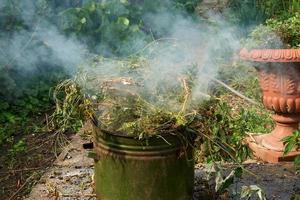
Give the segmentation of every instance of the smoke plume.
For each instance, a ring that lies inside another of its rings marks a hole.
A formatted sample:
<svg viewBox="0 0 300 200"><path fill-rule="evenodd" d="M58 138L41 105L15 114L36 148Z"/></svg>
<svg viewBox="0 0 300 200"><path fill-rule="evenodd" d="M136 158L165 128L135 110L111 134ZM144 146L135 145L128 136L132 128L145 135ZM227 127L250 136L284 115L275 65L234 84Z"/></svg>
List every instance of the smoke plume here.
<svg viewBox="0 0 300 200"><path fill-rule="evenodd" d="M195 78L195 85L192 91L194 98L203 98L207 92L210 84L210 77L215 77L222 62L230 60L232 56L232 52L237 51L240 47L238 36L238 28L225 21L221 14L211 13L206 13L206 19L203 19L199 16L190 16L183 12L175 9L168 11L168 9L164 9L155 11L151 10L144 13L142 19L148 32L153 35L153 42L144 37L131 38L124 47L144 47L134 54L147 59L147 74L145 78L144 85L144 90L151 90L161 84L174 84L181 77L186 75L188 66L196 66L193 75ZM48 63L49 66L62 66L70 76L75 76L79 69L80 70L97 77L110 77L125 76L119 71L121 63L109 60L91 64L95 55L89 51L88 47L74 36L65 36L55 24L51 18L43 16L36 6L34 2L29 0L25 0L21 2L19 16L28 28L13 32L12 34L2 33L0 39L0 50L1 61L0 70L14 66L23 73L34 74L42 63ZM164 1L164 6L172 5L170 1ZM0 1L0 9L6 7ZM99 49L103 48L103 44L98 44ZM50 10L45 8L44 12Z"/></svg>

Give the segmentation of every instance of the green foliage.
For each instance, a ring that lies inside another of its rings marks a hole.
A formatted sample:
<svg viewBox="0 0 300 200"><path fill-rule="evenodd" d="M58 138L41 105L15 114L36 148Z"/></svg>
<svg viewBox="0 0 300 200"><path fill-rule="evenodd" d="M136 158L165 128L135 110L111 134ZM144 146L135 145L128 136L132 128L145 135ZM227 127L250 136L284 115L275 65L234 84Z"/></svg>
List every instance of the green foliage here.
<svg viewBox="0 0 300 200"><path fill-rule="evenodd" d="M114 0L110 1L105 1L101 2L91 1L81 7L71 8L65 10L59 14L61 22L60 23L62 28L67 34L72 35L74 34L83 41L87 41L90 48L97 52L105 55L120 54L128 54L141 48L144 44L137 44L137 46L129 46L126 44L134 44L133 40L140 38L146 40L151 38L140 30L143 24L141 15L142 13L142 8L127 1Z"/></svg>
<svg viewBox="0 0 300 200"><path fill-rule="evenodd" d="M147 67L139 63L140 68L136 66L138 63L128 63L135 64L135 69L130 65L125 68L126 62L124 62L120 70L129 76L125 77L115 77L103 80L98 76L94 74L84 75L84 80L80 77L76 80L67 80L58 85L54 91L54 97L56 104L56 111L52 117L52 121L55 125L55 129L63 133L68 130L74 130L74 126L88 119L92 119L96 125L99 121L103 129L140 138L146 138L154 135L173 134L177 134L188 129L194 119L195 113L189 113L189 107L187 103L190 99L190 85L186 79L181 79L177 83L171 84L165 82L156 87L149 89L144 88L145 83L143 82ZM88 87L84 88L82 84L87 85L93 84L88 81L95 81L100 88L94 91L95 95L89 95L83 92L88 91ZM177 108L173 107L178 104Z"/></svg>
<svg viewBox="0 0 300 200"><path fill-rule="evenodd" d="M146 1L124 0L101 1L97 0L80 0L75 2L67 1L59 1L41 0L35 1L3 0L0 4L0 39L10 38L21 33L28 32L28 41L24 41L24 46L20 55L6 55L6 52L0 50L0 84L1 88L0 95L0 145L13 142L16 134L15 126L25 132L29 131L25 126L26 122L36 115L46 111L51 107L52 103L49 97L49 89L59 81L66 77L64 71L56 64L50 63L41 59L40 63L35 63L36 66L25 66L16 62L16 58L28 50L35 49L48 51L47 46L43 41L36 41L34 35L38 23L46 21L56 26L61 33L71 37L75 36L83 42L91 52L96 52L105 55L128 55L144 46L153 36L143 21L142 15L147 13L164 12L162 11L170 12L175 9L182 12L193 12L197 4L197 0ZM72 124L60 124L59 129L69 125L74 132L81 125L80 116L77 121L73 118ZM67 109L65 106L65 110L55 113L57 116L66 117ZM133 43L138 38L146 43ZM69 117L78 117L77 112Z"/></svg>
<svg viewBox="0 0 300 200"><path fill-rule="evenodd" d="M265 14L267 18L272 18L280 16L280 17L293 15L295 13L299 11L299 2L296 0L259 0L257 1L260 7Z"/></svg>
<svg viewBox="0 0 300 200"><path fill-rule="evenodd" d="M10 34L17 31L28 30L32 29L30 22L33 22L30 20L36 20L34 19L30 19L30 13L27 12L33 12L32 15L36 15L36 17L38 17L45 16L49 10L48 9L48 1L50 0L39 0L32 2L24 0L23 1L15 0L2 0L0 4L0 31L1 29L0 37L4 35L5 34Z"/></svg>
<svg viewBox="0 0 300 200"><path fill-rule="evenodd" d="M293 135L287 136L282 140L285 145L284 155L287 155L291 150L292 152L292 149L296 147L300 147L300 133L299 131L295 131L291 134Z"/></svg>
<svg viewBox="0 0 300 200"><path fill-rule="evenodd" d="M16 2L10 2L6 0L1 3L1 7L0 8L1 12L0 23L0 30L2 31L6 31L19 30L24 28L24 24L21 18L21 13L19 12L18 5L16 5Z"/></svg>
<svg viewBox="0 0 300 200"><path fill-rule="evenodd" d="M244 47L248 49L266 49L270 48L274 49L283 48L283 44L281 39L272 27L269 26L259 25L252 31L247 39L243 41L244 43Z"/></svg>
<svg viewBox="0 0 300 200"><path fill-rule="evenodd" d="M11 156L16 156L17 154L25 152L27 148L26 149L26 144L23 140L19 140L16 144L13 145L12 149L9 150L10 157Z"/></svg>
<svg viewBox="0 0 300 200"><path fill-rule="evenodd" d="M263 8L269 19L270 18L277 18L284 19L288 18L292 16L296 13L300 11L300 2L297 0L269 0L264 4Z"/></svg>
<svg viewBox="0 0 300 200"><path fill-rule="evenodd" d="M44 112L48 111L52 104L49 95L49 89L57 83L57 81L65 77L65 74L61 67L50 63L42 62L33 64L27 65L24 61L20 62L16 61L20 58L27 57L23 60L30 60L31 58L23 55L32 48L43 46L46 48L40 41L38 42L28 36L28 41L21 41L25 43L21 50L17 48L14 52L6 51L5 45L7 45L6 40L10 41L15 35L33 31L33 21L45 14L46 6L46 1L42 0L33 2L13 0L3 0L0 4L0 42L1 47L0 56L0 137L0 146L7 145L14 143L15 138L19 138L20 133L23 135L35 131L33 127L26 127L32 119ZM32 19L29 13L29 9L36 18Z"/></svg>
<svg viewBox="0 0 300 200"><path fill-rule="evenodd" d="M300 166L300 156L298 155L294 160L294 164Z"/></svg>
<svg viewBox="0 0 300 200"><path fill-rule="evenodd" d="M220 195L226 192L229 188L234 182L235 179L237 179L241 178L243 171L241 167L237 167L237 168L231 171L228 175L224 177L221 170L219 169L217 170L216 175L215 181L216 183L215 190L218 195Z"/></svg>
<svg viewBox="0 0 300 200"><path fill-rule="evenodd" d="M65 80L54 89L53 94L56 109L51 119L50 124L57 133L76 132L86 119L91 119L95 121L95 116L101 116L102 128L110 129L114 131L124 132L140 138L165 133L175 134L184 130L198 130L204 144L204 152L207 161L218 160L235 160L242 161L249 155L249 151L242 141L248 132L265 132L269 131L265 124L271 124L269 114L260 112L260 108L254 107L234 107L221 97L222 91L218 90L219 96L206 102L196 111L185 105L190 99L189 93L193 85L193 79L196 73L192 68L187 74L187 79L183 79L177 82L174 87L163 87L169 83L161 81L161 87L149 94L127 93L126 86L119 83L130 80L118 79L107 91L103 90L101 94L86 95L89 88L79 87L77 80ZM60 31L70 37L75 37L85 44L91 52L109 56L115 55L122 56L130 55L158 36L163 36L163 31L150 30L150 25L145 22L143 16L148 13L178 13L189 16L194 12L199 0L143 1L135 0L75 1L79 4L46 0L32 1L36 10L33 18L24 20L22 16L27 9L25 1L13 0L6 0L0 3L0 38L25 30L32 33L34 28L33 23L38 19L46 19L58 26ZM2 56L0 62L0 147L7 143L13 144L9 152L12 157L27 150L25 140L14 141L20 137L18 130L22 130L22 134L35 131L33 127L27 127L27 122L35 116L41 116L42 113L50 111L53 103L49 97L49 89L60 81L66 78L65 73L59 66L41 62L32 68L37 69L29 72L21 66ZM246 25L260 23L267 17L277 13L278 5L272 7L271 0L265 1L265 6L245 0L243 1L230 1L231 9L236 12L232 17L234 21ZM257 79L248 79L246 84L231 75L230 85L259 100L259 95L257 91ZM232 174L226 178L219 178L218 193L225 191L232 182ZM297 30L297 18L287 22L292 30ZM292 31L287 40L296 44L296 31ZM270 27L290 28L274 22L269 21ZM182 107L178 110L170 110L174 102ZM116 81L103 76L101 81L110 83ZM131 64L132 69L136 69L137 62L132 59ZM170 105L164 107L163 100L171 101ZM33 44L44 46L43 41L39 41ZM223 76L222 80L228 80L229 74ZM133 42L138 39L145 42L137 43ZM292 9L298 9L295 2ZM233 175L238 178L238 171ZM252 89L245 88L247 84ZM128 74L137 72L132 70ZM144 84L134 85L139 87ZM101 87L98 81L97 87Z"/></svg>
<svg viewBox="0 0 300 200"><path fill-rule="evenodd" d="M214 178L214 184L215 188L214 189L216 193L216 198L213 199L224 199L222 198L229 199L227 198L234 199L255 199L266 200L266 196L263 190L259 186L255 185L246 186L242 185L241 188L238 185L238 183L241 179L244 173L244 169L246 173L247 172L241 165L232 169L230 167L230 172L228 167L224 167L223 165L218 162L219 163L210 163L206 165L206 170L204 171L208 171L208 175L205 180L211 181L212 178ZM258 196L258 199L253 197Z"/></svg>
<svg viewBox="0 0 300 200"><path fill-rule="evenodd" d="M81 7L75 7L64 10L59 14L60 18L59 22L61 29L69 35L75 35L83 42L87 43L90 49L99 54L107 56L118 55L120 56L129 55L145 46L149 41L153 40L155 30L153 31L143 20L147 14L156 13L174 13L183 12L193 13L200 0L182 0L158 1L160 0L135 2L136 1L109 0L111 1L89 1Z"/></svg>
<svg viewBox="0 0 300 200"><path fill-rule="evenodd" d="M298 150L300 147L300 132L298 131L294 131L291 135L287 136L284 138L282 140L285 146L284 153L284 155L286 155L294 149ZM300 156L298 155L294 160L295 165L300 165Z"/></svg>
<svg viewBox="0 0 300 200"><path fill-rule="evenodd" d="M219 80L225 83L232 88L238 91L248 97L250 97L254 100L258 102L260 102L261 98L261 89L259 85L258 75L257 77L256 70L252 66L246 65L243 63L237 63L233 65L224 65L219 69L218 74L218 80ZM219 96L227 93L226 88L222 87L223 88L215 86L214 89L213 93L217 96Z"/></svg>
<svg viewBox="0 0 300 200"><path fill-rule="evenodd" d="M255 0L229 0L228 4L228 8L229 9L225 10L225 16L227 16L232 23L242 25L245 29L245 31L247 31L247 27L258 24L262 23L268 17L267 15L262 8L264 6L261 4L266 4L270 1L269 0L265 1Z"/></svg>
<svg viewBox="0 0 300 200"><path fill-rule="evenodd" d="M187 123L185 117L182 113L170 112L156 107L150 106L146 103L137 102L138 104L125 105L126 111L130 113L132 109L136 109L135 117L131 115L127 118L119 117L115 118L115 115L119 115L120 110L112 109L116 112L110 114L112 115L109 121L111 122L104 121L105 125L102 128L107 128L120 133L125 133L128 135L134 136L140 138L150 137L157 134L161 135L166 134L177 134L180 130L184 130L184 127ZM114 127L110 127L111 123L116 124L118 129L114 129ZM120 108L120 104L115 107ZM115 121L119 119L121 121ZM121 111L124 112L124 110Z"/></svg>
<svg viewBox="0 0 300 200"><path fill-rule="evenodd" d="M234 108L230 107L227 102L223 100L213 99L202 104L199 113L204 116L198 129L205 137L203 140L202 150L199 154L205 157L207 161L232 160L243 161L250 155L250 151L243 141L247 134L248 133L264 133L268 132L272 124L272 122L269 113L261 112L259 108L240 105L240 107ZM238 107L238 104L234 105Z"/></svg>
<svg viewBox="0 0 300 200"><path fill-rule="evenodd" d="M300 11L300 2L297 0L229 0L228 7L224 14L234 24L238 24L243 27L242 33L244 34L251 30L253 26L264 23L268 19L273 18L277 18L281 21L293 16Z"/></svg>
<svg viewBox="0 0 300 200"><path fill-rule="evenodd" d="M57 107L51 117L51 121L52 129L59 133L72 132L77 132L83 124L86 119L85 112L88 111L89 104L89 100L85 99L84 95L81 90L81 89L75 81L67 79L56 86L53 92L53 98Z"/></svg>
<svg viewBox="0 0 300 200"><path fill-rule="evenodd" d="M189 13L194 13L197 6L202 0L174 0L174 6L179 9L184 10L185 10Z"/></svg>
<svg viewBox="0 0 300 200"><path fill-rule="evenodd" d="M273 1L266 5L265 12L271 12L267 10L271 6L274 10L272 15L269 15L270 19L266 19L265 25L260 25L254 28L247 39L244 42L244 46L249 49L254 48L295 48L299 47L300 43L300 34L299 36L300 25L299 20L300 22L300 3L293 0L291 1ZM277 2L279 5L273 5Z"/></svg>
<svg viewBox="0 0 300 200"><path fill-rule="evenodd" d="M91 0L69 5L63 2L41 0L35 5L37 18L42 16L55 24L58 24L63 33L69 36L78 38L88 46L89 50L106 55L129 55L157 36L161 36L160 31L150 30L150 25L145 22L143 16L148 13L174 13L175 10L184 15L188 15L194 12L199 0L193 0L151 1L123 0L101 1ZM0 73L1 96L0 101L0 144L13 140L15 132L11 127L22 126L26 119L50 108L51 102L48 96L48 89L63 78L63 71L59 71L54 78L49 80L49 75L54 73L51 70L29 76L25 73L20 76L21 72L13 69L18 66L6 66L5 62L1 62ZM253 107L242 108L237 111L233 111L232 106L221 99L213 99L205 104L198 117L203 120L204 132L212 139L204 141L209 155L207 160L219 160L223 158L228 159L227 153L239 160L243 160L249 153L247 147L241 142L247 132L266 132L267 128L262 125L270 122L268 114L263 114ZM135 135L142 130L147 130L145 134L158 129L152 124L161 124L166 121L171 122L165 126L174 127L190 123L190 119L186 119L182 112L166 112L156 106L149 112L139 113L137 109L150 107L144 99L136 99L133 103L134 107L125 109L120 105L115 107L114 118L118 121L120 117L129 119L121 126L115 128ZM94 117L89 113L84 112L93 103L92 99L83 95L81 89L73 82L65 83L57 87L55 93L57 109L54 115L57 120L55 129L62 132L69 131L76 131L87 117ZM270 16L278 15L282 10L296 12L298 8L296 2L289 4L277 1L253 1L245 0L241 1L231 0L229 4L229 10L235 13L229 17L234 17L233 21L245 25L260 23ZM27 30L32 31L30 20L26 21L21 17L24 7L21 1L14 1L6 0L1 6L0 28L2 32L0 38L4 34L11 34L16 31ZM262 46L269 46L269 39L261 39L259 34L270 35L270 30L289 30L290 35L285 37L287 41L291 41L293 47L297 45L298 14L293 18L289 18L284 22L280 23L275 20L267 22L268 31L260 27L253 34L253 39L263 41ZM255 96L255 99L260 99L257 90L248 90L244 85L257 85L257 79L246 79L250 81L243 85L236 77L229 81L228 74L221 79L236 84L230 84L235 88L242 91L249 96ZM166 90L170 89L174 92L182 91L182 86L181 85L174 88L160 88L153 96L154 101L157 94L165 95ZM184 103L184 95L180 94L168 97L173 98L180 103ZM131 123L128 113L134 112L134 120L139 119L139 123ZM142 39L145 43L133 43L136 38ZM56 71L58 67L48 66ZM220 95L224 91L218 91ZM45 67L41 65L39 69ZM103 96L98 99L102 100ZM76 110L78 107L81 111Z"/></svg>
<svg viewBox="0 0 300 200"><path fill-rule="evenodd" d="M251 97L256 104L249 104L244 99L240 98L229 92L228 88L222 87L218 85L214 85L211 92L215 97L199 105L199 112L202 117L198 130L202 133L205 138L199 141L204 143L201 145L201 150L198 154L198 159L208 161L230 160L241 161L245 160L250 155L250 151L243 141L248 133L265 133L269 132L273 125L271 117L271 113L264 109L262 105L258 102L261 102L261 93L255 69L249 66L239 63L232 65L225 65L220 68L218 74L218 79L228 86L228 87L236 90L247 97Z"/></svg>
<svg viewBox="0 0 300 200"><path fill-rule="evenodd" d="M52 104L51 98L49 96L49 89L55 85L56 85L57 81L65 77L63 71L62 73L58 68L56 72L51 72L47 74L34 75L33 77L27 76L28 78L23 80L23 85L16 84L3 81L2 83L0 77L0 84L4 88L11 88L10 92L5 90L0 91L1 96L0 99L0 146L7 142L10 143L14 141L14 136L18 129L22 129L22 132L26 134L26 133L34 130L28 130L25 126L31 119L45 112L51 108ZM18 81L19 76L16 80L12 80L13 82Z"/></svg>
<svg viewBox="0 0 300 200"><path fill-rule="evenodd" d="M295 13L295 14L286 19L282 20L278 19L270 19L266 21L266 26L278 35L282 41L283 42L293 48L299 48L300 46L300 13Z"/></svg>

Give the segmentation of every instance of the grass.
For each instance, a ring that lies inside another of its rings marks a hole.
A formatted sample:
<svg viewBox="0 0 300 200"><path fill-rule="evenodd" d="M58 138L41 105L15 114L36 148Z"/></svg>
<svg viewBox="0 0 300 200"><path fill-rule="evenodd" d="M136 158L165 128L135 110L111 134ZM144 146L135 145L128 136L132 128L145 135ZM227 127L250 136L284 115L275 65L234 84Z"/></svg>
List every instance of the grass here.
<svg viewBox="0 0 300 200"><path fill-rule="evenodd" d="M113 61L113 65L120 66L121 75L113 78L104 77L96 73L84 73L73 80L67 80L58 85L54 93L57 105L53 120L60 123L55 127L60 127L59 131L74 130L74 124L81 125L86 119L100 120L102 128L133 136L137 138L146 138L158 134L175 134L183 128L189 128L198 133L197 146L197 162L210 162L219 160L241 162L251 156L251 152L243 141L248 133L268 133L273 126L269 111L265 110L260 101L261 95L256 72L251 67L241 63L225 66L219 70L219 76L211 79L213 84L209 92L210 100L193 99L192 89L194 85L193 76L185 76L172 85L162 81L157 87L145 91L143 76L147 67L147 58L134 58L130 59ZM102 65L103 60L99 61Z"/></svg>

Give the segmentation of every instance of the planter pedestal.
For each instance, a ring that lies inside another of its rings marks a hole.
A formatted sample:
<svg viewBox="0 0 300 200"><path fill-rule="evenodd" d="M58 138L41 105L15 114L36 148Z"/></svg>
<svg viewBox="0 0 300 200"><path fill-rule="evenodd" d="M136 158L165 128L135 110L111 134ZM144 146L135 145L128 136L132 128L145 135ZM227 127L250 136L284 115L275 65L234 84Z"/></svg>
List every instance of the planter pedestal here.
<svg viewBox="0 0 300 200"><path fill-rule="evenodd" d="M247 143L249 147L252 151L255 157L256 157L266 162L271 163L275 163L289 161L293 161L294 158L298 155L299 155L299 151L293 151L288 154L289 155L283 156L283 151L277 151L270 149L266 148L262 143L263 140L266 140L269 135L270 134L265 134L263 135L252 135L251 137L247 137L246 139L246 143Z"/></svg>
<svg viewBox="0 0 300 200"><path fill-rule="evenodd" d="M246 141L256 157L270 163L275 163L283 161L291 161L298 155L300 155L300 151L293 151L283 157L284 147L282 139L290 135L295 131L299 131L300 113L300 50L296 49L257 49L250 51L244 49L239 53L242 59L254 62L259 75L259 80L263 95L263 103L266 108L275 112L272 117L276 124L275 129L270 134L260 135L253 135L247 138Z"/></svg>

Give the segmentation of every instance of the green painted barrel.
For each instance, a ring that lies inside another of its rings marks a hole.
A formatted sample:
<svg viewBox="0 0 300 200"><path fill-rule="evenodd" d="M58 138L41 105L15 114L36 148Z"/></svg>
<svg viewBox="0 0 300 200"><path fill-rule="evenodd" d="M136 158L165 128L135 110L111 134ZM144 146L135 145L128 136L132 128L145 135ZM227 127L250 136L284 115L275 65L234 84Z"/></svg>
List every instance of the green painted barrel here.
<svg viewBox="0 0 300 200"><path fill-rule="evenodd" d="M193 150L190 145L193 141L193 137L189 134L184 134L184 136L168 135L161 137L152 137L146 140L141 140L126 136L122 136L94 127L94 144L95 162L94 175L96 195L101 200L189 200L192 198L194 179L194 167Z"/></svg>

